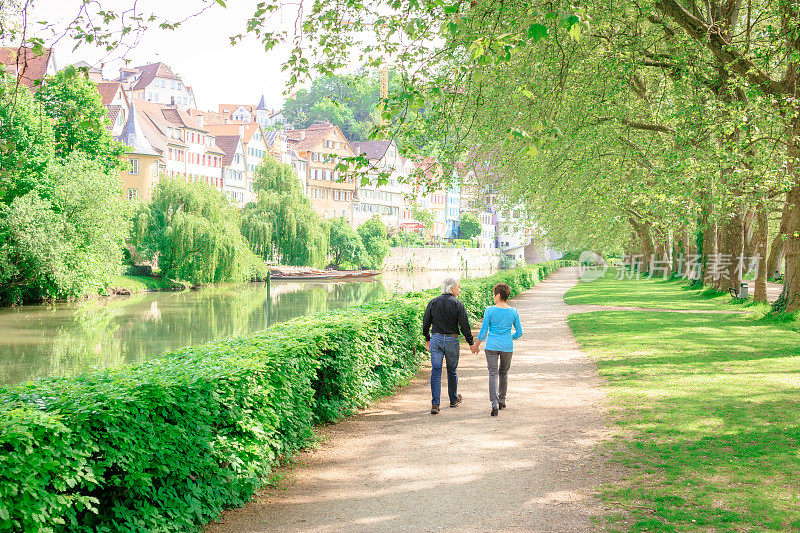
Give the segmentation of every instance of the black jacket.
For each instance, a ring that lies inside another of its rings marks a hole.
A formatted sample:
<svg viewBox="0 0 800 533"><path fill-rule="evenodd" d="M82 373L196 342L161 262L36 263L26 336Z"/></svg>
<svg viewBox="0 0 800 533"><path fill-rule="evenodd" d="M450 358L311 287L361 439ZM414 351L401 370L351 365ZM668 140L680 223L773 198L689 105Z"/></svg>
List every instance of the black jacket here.
<svg viewBox="0 0 800 533"><path fill-rule="evenodd" d="M456 297L451 294L443 294L430 301L426 309L423 319L423 333L426 341L430 341L430 333L453 334L458 335L460 326L461 332L469 345L473 345L474 343L465 307Z"/></svg>

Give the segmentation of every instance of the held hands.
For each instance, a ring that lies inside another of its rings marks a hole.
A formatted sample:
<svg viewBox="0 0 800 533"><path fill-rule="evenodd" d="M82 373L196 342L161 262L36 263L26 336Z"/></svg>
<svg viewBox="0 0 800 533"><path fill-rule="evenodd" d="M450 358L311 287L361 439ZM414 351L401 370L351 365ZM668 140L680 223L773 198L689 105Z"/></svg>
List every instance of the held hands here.
<svg viewBox="0 0 800 533"><path fill-rule="evenodd" d="M425 349L428 351L430 351L430 341L426 341L425 345Z"/></svg>
<svg viewBox="0 0 800 533"><path fill-rule="evenodd" d="M470 348L473 355L477 355L479 353L480 345L481 340L479 340L475 342Z"/></svg>

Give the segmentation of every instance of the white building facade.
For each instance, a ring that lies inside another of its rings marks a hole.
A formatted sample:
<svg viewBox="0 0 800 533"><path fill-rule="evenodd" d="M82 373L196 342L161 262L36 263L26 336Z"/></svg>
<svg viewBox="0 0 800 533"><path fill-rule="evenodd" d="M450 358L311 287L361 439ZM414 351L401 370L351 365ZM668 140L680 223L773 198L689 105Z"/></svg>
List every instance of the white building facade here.
<svg viewBox="0 0 800 533"><path fill-rule="evenodd" d="M365 184L358 184L357 193L353 203L355 226L359 226L377 214L391 231L397 231L400 227L401 222L410 222L410 220L404 220L401 214L408 215L410 206L409 198L412 192L411 186L406 182L413 169L411 162L402 157L393 141L368 141L364 142L351 143L354 152L367 158L370 164L367 175L369 182ZM382 174L388 181L379 186L378 181Z"/></svg>
<svg viewBox="0 0 800 533"><path fill-rule="evenodd" d="M196 104L193 91L164 63L160 62L133 68L121 68L119 77L117 81L121 82L130 97L138 98L163 105L173 105L181 109L196 108Z"/></svg>

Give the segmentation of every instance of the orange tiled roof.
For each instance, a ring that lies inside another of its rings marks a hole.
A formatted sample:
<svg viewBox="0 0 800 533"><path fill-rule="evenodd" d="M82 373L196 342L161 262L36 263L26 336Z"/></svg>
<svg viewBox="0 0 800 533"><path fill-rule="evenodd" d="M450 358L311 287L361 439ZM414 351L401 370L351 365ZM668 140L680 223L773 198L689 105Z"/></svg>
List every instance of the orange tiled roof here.
<svg viewBox="0 0 800 533"><path fill-rule="evenodd" d="M141 73L136 85L131 90L138 90L147 87L157 77L176 80L180 81L180 78L165 64L161 62L135 67L135 70Z"/></svg>
<svg viewBox="0 0 800 533"><path fill-rule="evenodd" d="M96 84L96 87L101 96L103 105L107 106L111 104L120 89L121 89L122 85L120 82L115 82L100 82Z"/></svg>
<svg viewBox="0 0 800 533"><path fill-rule="evenodd" d="M364 155L369 160L380 160L383 158L392 142L390 141L382 141L374 141L356 142L350 143L356 155Z"/></svg>
<svg viewBox="0 0 800 533"><path fill-rule="evenodd" d="M320 144L331 131L335 130L341 133L337 126L329 123L323 123L319 124L313 124L304 130L290 130L286 132L288 141L292 148L298 151L306 151L311 150Z"/></svg>
<svg viewBox="0 0 800 533"><path fill-rule="evenodd" d="M186 147L186 143L182 140L169 137L169 127L181 129L187 128L208 133L214 136L218 135L209 128L201 128L194 118L189 115L186 111L136 98L135 106L140 116L140 121L144 127L145 135L151 144L163 152L167 145ZM226 153L215 145L205 147L206 152L222 155Z"/></svg>
<svg viewBox="0 0 800 533"><path fill-rule="evenodd" d="M15 73L19 83L33 89L39 86L34 82L43 80L47 72L47 67L50 61L52 49L45 49L41 55L35 55L31 47L0 47L0 63L6 67L6 72L11 71Z"/></svg>
<svg viewBox="0 0 800 533"><path fill-rule="evenodd" d="M239 135L240 131L240 128L243 128L243 141L246 145L250 142L255 132L259 129L260 125L257 123L244 124L230 123L228 124L208 125L207 128L209 132L215 135Z"/></svg>
<svg viewBox="0 0 800 533"><path fill-rule="evenodd" d="M118 105L111 105L107 107L108 114L110 121L107 125L107 129L112 129L121 111L122 106Z"/></svg>
<svg viewBox="0 0 800 533"><path fill-rule="evenodd" d="M203 111L195 109L188 109L187 111L189 115L195 118L202 117L204 126L218 125L222 125L227 124L226 118L221 114L216 112L210 111Z"/></svg>
<svg viewBox="0 0 800 533"><path fill-rule="evenodd" d="M256 106L248 104L218 104L218 113L228 116L234 112L240 107L244 107L250 114L254 113Z"/></svg>
<svg viewBox="0 0 800 533"><path fill-rule="evenodd" d="M230 166L233 160L240 138L238 135L218 135L215 140L217 145L224 153L223 162L223 166Z"/></svg>

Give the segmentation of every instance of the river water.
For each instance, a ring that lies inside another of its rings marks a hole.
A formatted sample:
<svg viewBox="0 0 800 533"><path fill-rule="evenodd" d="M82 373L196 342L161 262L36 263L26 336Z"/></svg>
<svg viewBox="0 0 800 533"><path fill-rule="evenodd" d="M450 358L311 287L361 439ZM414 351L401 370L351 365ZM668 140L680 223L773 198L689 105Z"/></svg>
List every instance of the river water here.
<svg viewBox="0 0 800 533"><path fill-rule="evenodd" d="M149 357L185 346L205 343L210 340L262 330L272 324L319 311L346 307L391 294L437 287L448 273L429 272L388 272L371 280L339 282L305 281L272 281L269 294L265 283L209 287L197 291L144 293L126 297L111 297L73 303L58 303L50 305L34 305L0 309L0 385L8 385L48 375L69 375L95 368L110 367L142 361Z"/></svg>

